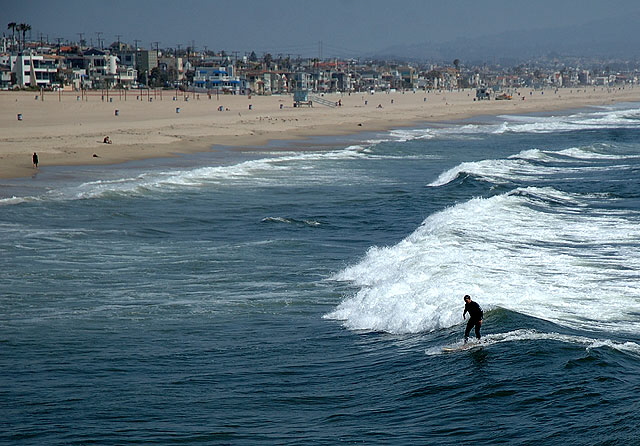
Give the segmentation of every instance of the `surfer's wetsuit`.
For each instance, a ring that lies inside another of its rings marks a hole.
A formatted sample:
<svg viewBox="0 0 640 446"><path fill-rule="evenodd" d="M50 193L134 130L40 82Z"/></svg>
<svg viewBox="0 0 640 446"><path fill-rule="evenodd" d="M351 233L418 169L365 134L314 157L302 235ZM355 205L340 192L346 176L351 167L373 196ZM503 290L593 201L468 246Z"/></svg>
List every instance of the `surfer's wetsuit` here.
<svg viewBox="0 0 640 446"><path fill-rule="evenodd" d="M468 312L470 316L470 318L467 324L465 332L465 342L466 342L472 329L475 325L475 334L477 339L480 340L481 336L480 331L481 322L483 318L483 311L478 303L474 301L470 301L465 304L465 308L462 316Z"/></svg>

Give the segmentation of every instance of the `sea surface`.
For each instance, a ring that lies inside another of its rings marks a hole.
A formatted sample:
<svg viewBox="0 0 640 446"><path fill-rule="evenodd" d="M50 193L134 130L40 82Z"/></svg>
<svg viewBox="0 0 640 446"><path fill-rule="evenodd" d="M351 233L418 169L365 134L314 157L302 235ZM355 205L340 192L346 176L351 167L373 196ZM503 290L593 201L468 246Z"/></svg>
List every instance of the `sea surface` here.
<svg viewBox="0 0 640 446"><path fill-rule="evenodd" d="M302 142L276 142L244 151L219 146L203 154L105 167L48 167L42 155L40 172L30 178L0 181L0 443L12 445L339 445L640 445L640 103L548 114L496 116L339 138L317 138ZM468 350L444 353L443 348L461 346L465 322L462 317L464 294L469 294L485 309L482 343Z"/></svg>

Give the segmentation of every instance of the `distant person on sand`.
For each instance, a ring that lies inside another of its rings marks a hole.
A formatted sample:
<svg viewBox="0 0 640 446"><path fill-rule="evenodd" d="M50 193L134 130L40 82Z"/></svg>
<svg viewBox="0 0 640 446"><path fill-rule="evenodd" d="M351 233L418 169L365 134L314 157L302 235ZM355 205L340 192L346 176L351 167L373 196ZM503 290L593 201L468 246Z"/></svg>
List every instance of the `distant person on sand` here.
<svg viewBox="0 0 640 446"><path fill-rule="evenodd" d="M463 313L463 320L468 311L470 318L466 326L464 342L467 343L471 329L475 326L475 333L477 340L481 340L480 330L483 320L483 311L479 304L471 299L470 295L465 295L464 298L465 303L465 307Z"/></svg>
<svg viewBox="0 0 640 446"><path fill-rule="evenodd" d="M38 165L39 161L38 156L36 152L34 152L32 156L33 167L36 168L38 168Z"/></svg>
<svg viewBox="0 0 640 446"><path fill-rule="evenodd" d="M105 136L105 139L104 137L103 143L107 144L111 144L112 142L109 137L110 136Z"/></svg>

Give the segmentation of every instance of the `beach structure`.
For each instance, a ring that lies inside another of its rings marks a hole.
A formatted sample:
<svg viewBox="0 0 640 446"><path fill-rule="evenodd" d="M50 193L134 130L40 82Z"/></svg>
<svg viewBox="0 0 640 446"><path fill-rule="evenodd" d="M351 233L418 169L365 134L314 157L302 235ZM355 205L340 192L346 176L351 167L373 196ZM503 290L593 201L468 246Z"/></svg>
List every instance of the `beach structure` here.
<svg viewBox="0 0 640 446"><path fill-rule="evenodd" d="M485 87L480 87L476 89L476 99L479 100L489 100L491 96L491 90Z"/></svg>
<svg viewBox="0 0 640 446"><path fill-rule="evenodd" d="M311 107L312 106L312 102L309 98L309 90L299 89L294 91L294 107L300 107L304 105Z"/></svg>

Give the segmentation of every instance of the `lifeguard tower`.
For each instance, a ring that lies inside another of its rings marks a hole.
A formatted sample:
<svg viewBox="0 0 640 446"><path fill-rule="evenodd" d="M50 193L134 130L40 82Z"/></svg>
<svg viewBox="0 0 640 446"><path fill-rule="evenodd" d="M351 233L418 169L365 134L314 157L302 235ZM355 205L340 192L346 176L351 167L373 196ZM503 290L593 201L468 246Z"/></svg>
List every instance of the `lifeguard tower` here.
<svg viewBox="0 0 640 446"><path fill-rule="evenodd" d="M295 90L294 93L294 107L300 107L304 105L311 107L313 106L312 102L309 98L309 91L307 90Z"/></svg>
<svg viewBox="0 0 640 446"><path fill-rule="evenodd" d="M480 87L476 89L476 99L479 100L490 100L490 90L484 87Z"/></svg>

